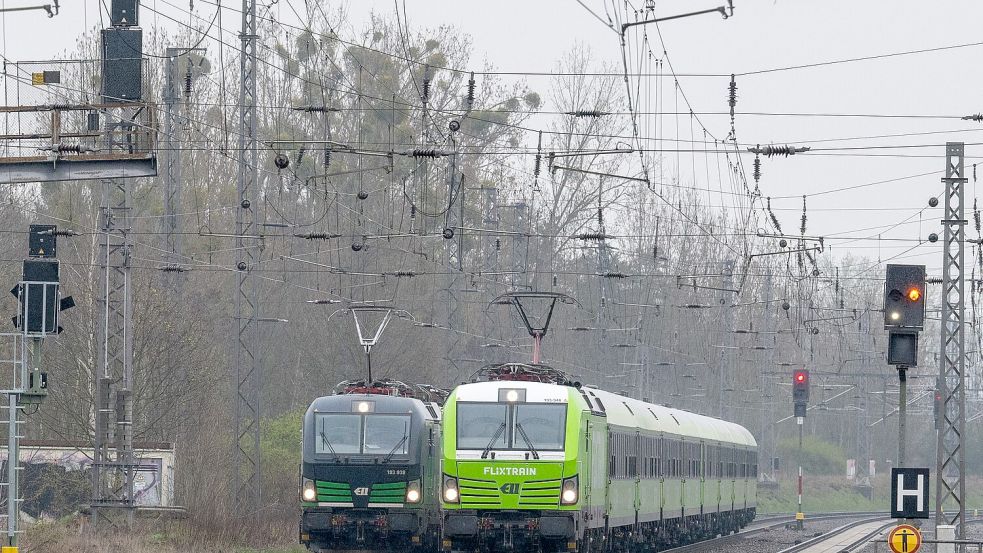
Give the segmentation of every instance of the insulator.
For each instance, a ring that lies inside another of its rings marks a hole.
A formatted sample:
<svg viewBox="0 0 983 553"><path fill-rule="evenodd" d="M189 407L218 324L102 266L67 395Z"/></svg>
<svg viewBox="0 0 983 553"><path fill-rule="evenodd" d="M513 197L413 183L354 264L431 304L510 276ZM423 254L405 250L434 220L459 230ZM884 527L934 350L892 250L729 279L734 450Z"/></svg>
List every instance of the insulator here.
<svg viewBox="0 0 983 553"><path fill-rule="evenodd" d="M325 148L324 151L324 164L325 168L329 167L331 162L331 151L329 148Z"/></svg>
<svg viewBox="0 0 983 553"><path fill-rule="evenodd" d="M501 247L501 240L498 238L496 238L495 243L495 249L496 251L500 251Z"/></svg>
<svg viewBox="0 0 983 553"><path fill-rule="evenodd" d="M983 122L983 114L978 113L976 114L961 117L962 120L968 120L976 122Z"/></svg>
<svg viewBox="0 0 983 553"><path fill-rule="evenodd" d="M394 276L398 278L402 277L406 277L411 278L416 276L416 273L412 271L397 271L391 274Z"/></svg>
<svg viewBox="0 0 983 553"><path fill-rule="evenodd" d="M754 148L749 148L748 151L768 157L778 156L787 157L799 153L809 151L811 147L795 147L787 145L767 145L763 147L758 145Z"/></svg>
<svg viewBox="0 0 983 553"><path fill-rule="evenodd" d="M729 92L729 97L730 115L733 120L735 114L735 110L737 98L737 91L736 78L734 74L732 74L728 90Z"/></svg>
<svg viewBox="0 0 983 553"><path fill-rule="evenodd" d="M428 104L431 83L431 79L430 70L429 66L425 66L423 79L422 92L422 101L424 105Z"/></svg>
<svg viewBox="0 0 983 553"><path fill-rule="evenodd" d="M168 265L160 268L161 272L185 272L186 270L185 268L177 265Z"/></svg>
<svg viewBox="0 0 983 553"><path fill-rule="evenodd" d="M766 202L767 210L774 225L779 234L781 234L782 230L779 222L777 218L773 212L771 208L770 197L766 197Z"/></svg>
<svg viewBox="0 0 983 553"><path fill-rule="evenodd" d="M77 154L95 152L93 148L79 144L63 144L59 143L58 145L42 147L38 149L53 151L59 153L73 153Z"/></svg>
<svg viewBox="0 0 983 553"><path fill-rule="evenodd" d="M300 111L310 113L339 112L340 110L339 108L323 106L323 105L309 105L305 106L297 106L290 108L295 111Z"/></svg>
<svg viewBox="0 0 983 553"><path fill-rule="evenodd" d="M410 215L411 219L416 217L417 209L416 205L415 204L411 204L410 209Z"/></svg>
<svg viewBox="0 0 983 553"><path fill-rule="evenodd" d="M802 200L803 198L803 211L801 219L801 226L800 231L804 236L806 229L807 216L806 211L806 195L803 195Z"/></svg>
<svg viewBox="0 0 983 553"><path fill-rule="evenodd" d="M758 183L760 179L761 175L761 165L760 158L757 154L753 162L753 177L756 183Z"/></svg>
<svg viewBox="0 0 983 553"><path fill-rule="evenodd" d="M443 156L442 152L435 149L415 149L410 152L412 157L437 158Z"/></svg>
<svg viewBox="0 0 983 553"><path fill-rule="evenodd" d="M310 233L306 234L295 234L294 237L304 238L308 240L323 240L334 239L342 236L339 234L317 233Z"/></svg>
<svg viewBox="0 0 983 553"><path fill-rule="evenodd" d="M468 85L467 104L469 111L473 105L474 101L475 94L475 83L474 74L473 71L470 75Z"/></svg>
<svg viewBox="0 0 983 553"><path fill-rule="evenodd" d="M627 278L627 275L623 273L617 272L607 272L600 275L606 278L613 278L622 279Z"/></svg>
<svg viewBox="0 0 983 553"><path fill-rule="evenodd" d="M977 207L977 201L974 197L974 202L973 207L975 227L978 234L980 234L981 230L981 222L980 213Z"/></svg>
<svg viewBox="0 0 983 553"><path fill-rule="evenodd" d="M306 152L306 146L301 146L298 151L297 159L296 160L296 164L300 164Z"/></svg>
<svg viewBox="0 0 983 553"><path fill-rule="evenodd" d="M189 98L191 94L192 90L192 75L190 62L186 73L184 81L184 92L185 98Z"/></svg>
<svg viewBox="0 0 983 553"><path fill-rule="evenodd" d="M607 239L609 237L603 233L582 233L575 236L577 239L585 241L602 241Z"/></svg>
<svg viewBox="0 0 983 553"><path fill-rule="evenodd" d="M570 111L565 113L574 117L581 118L587 117L588 118L598 118L607 115L611 113L597 110L577 110L575 111Z"/></svg>

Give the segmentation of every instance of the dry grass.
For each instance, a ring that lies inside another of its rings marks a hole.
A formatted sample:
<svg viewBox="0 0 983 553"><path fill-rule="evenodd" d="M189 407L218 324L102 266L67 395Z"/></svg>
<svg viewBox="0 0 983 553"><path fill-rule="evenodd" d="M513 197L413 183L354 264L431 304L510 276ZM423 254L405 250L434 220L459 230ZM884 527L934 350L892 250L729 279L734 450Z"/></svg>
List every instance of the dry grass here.
<svg viewBox="0 0 983 553"><path fill-rule="evenodd" d="M139 521L132 529L121 531L95 531L82 519L77 518L65 521L45 523L30 526L22 540L22 551L52 553L257 553L299 553L307 551L296 543L296 526L259 522L248 524L240 522L220 530L207 530L191 521Z"/></svg>

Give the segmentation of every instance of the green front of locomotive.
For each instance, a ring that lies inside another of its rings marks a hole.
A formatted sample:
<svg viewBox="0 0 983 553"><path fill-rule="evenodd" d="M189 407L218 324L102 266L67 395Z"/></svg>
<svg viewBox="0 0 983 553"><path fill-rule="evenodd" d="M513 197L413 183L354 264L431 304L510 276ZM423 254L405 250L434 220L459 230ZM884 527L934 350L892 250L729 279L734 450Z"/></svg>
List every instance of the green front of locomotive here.
<svg viewBox="0 0 983 553"><path fill-rule="evenodd" d="M494 381L460 385L445 402L441 502L443 512L442 549L457 551L566 551L576 549L583 535L585 518L603 510L603 498L590 498L591 477L604 479L604 458L592 463L585 424L589 413L575 388L536 382Z"/></svg>
<svg viewBox="0 0 983 553"><path fill-rule="evenodd" d="M439 471L438 464L440 440L439 408L411 398L361 394L347 394L318 398L312 403L304 417L300 496L302 511L299 531L300 541L313 551L358 548L389 550L414 548L434 550L439 536Z"/></svg>

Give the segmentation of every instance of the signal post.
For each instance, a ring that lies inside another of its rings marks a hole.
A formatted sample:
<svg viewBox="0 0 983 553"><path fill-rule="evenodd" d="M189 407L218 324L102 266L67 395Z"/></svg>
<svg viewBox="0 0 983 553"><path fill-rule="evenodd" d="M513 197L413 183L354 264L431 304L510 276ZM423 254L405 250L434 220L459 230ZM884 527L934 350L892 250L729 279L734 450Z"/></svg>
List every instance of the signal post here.
<svg viewBox="0 0 983 553"><path fill-rule="evenodd" d="M19 302L18 313L12 318L17 334L3 334L5 348L13 344L12 357L2 361L13 369L8 388L0 391L6 398L7 452L6 482L0 482L6 506L6 532L2 553L16 553L18 548L20 509L21 504L19 442L24 432L22 415L26 406L38 408L48 394L47 372L42 371L41 350L43 340L63 331L58 322L59 312L74 306L74 299L60 296L59 262L56 258L56 236L71 235L70 231L59 233L54 225L30 225L28 258L24 260L21 281L10 291Z"/></svg>
<svg viewBox="0 0 983 553"><path fill-rule="evenodd" d="M806 416L809 397L809 371L805 369L797 369L793 371L792 380L793 401L794 409L793 413L798 427L799 438L798 442L799 450L799 456L797 486L797 499L796 528L800 530L803 528L805 515L802 506L803 480L803 471L801 462L804 420Z"/></svg>
<svg viewBox="0 0 983 553"><path fill-rule="evenodd" d="M884 298L884 324L889 333L888 352L888 363L896 367L899 379L899 441L898 468L904 467L906 460L906 434L907 370L918 365L918 336L924 325L925 301L925 266L888 264L886 271Z"/></svg>

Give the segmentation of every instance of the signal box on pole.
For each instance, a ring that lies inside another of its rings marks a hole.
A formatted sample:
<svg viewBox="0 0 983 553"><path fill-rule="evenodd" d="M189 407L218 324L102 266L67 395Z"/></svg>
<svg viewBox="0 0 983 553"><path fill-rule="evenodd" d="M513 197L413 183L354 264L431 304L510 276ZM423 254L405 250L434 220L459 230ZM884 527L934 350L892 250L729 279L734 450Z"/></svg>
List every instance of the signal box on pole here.
<svg viewBox="0 0 983 553"><path fill-rule="evenodd" d="M795 369L792 375L792 390L794 409L793 415L797 418L804 418L806 414L809 397L809 371L806 369Z"/></svg>
<svg viewBox="0 0 983 553"><path fill-rule="evenodd" d="M901 329L921 330L924 324L925 306L925 277L926 271L924 265L904 265L888 264L886 271L884 305L884 324L886 330Z"/></svg>

